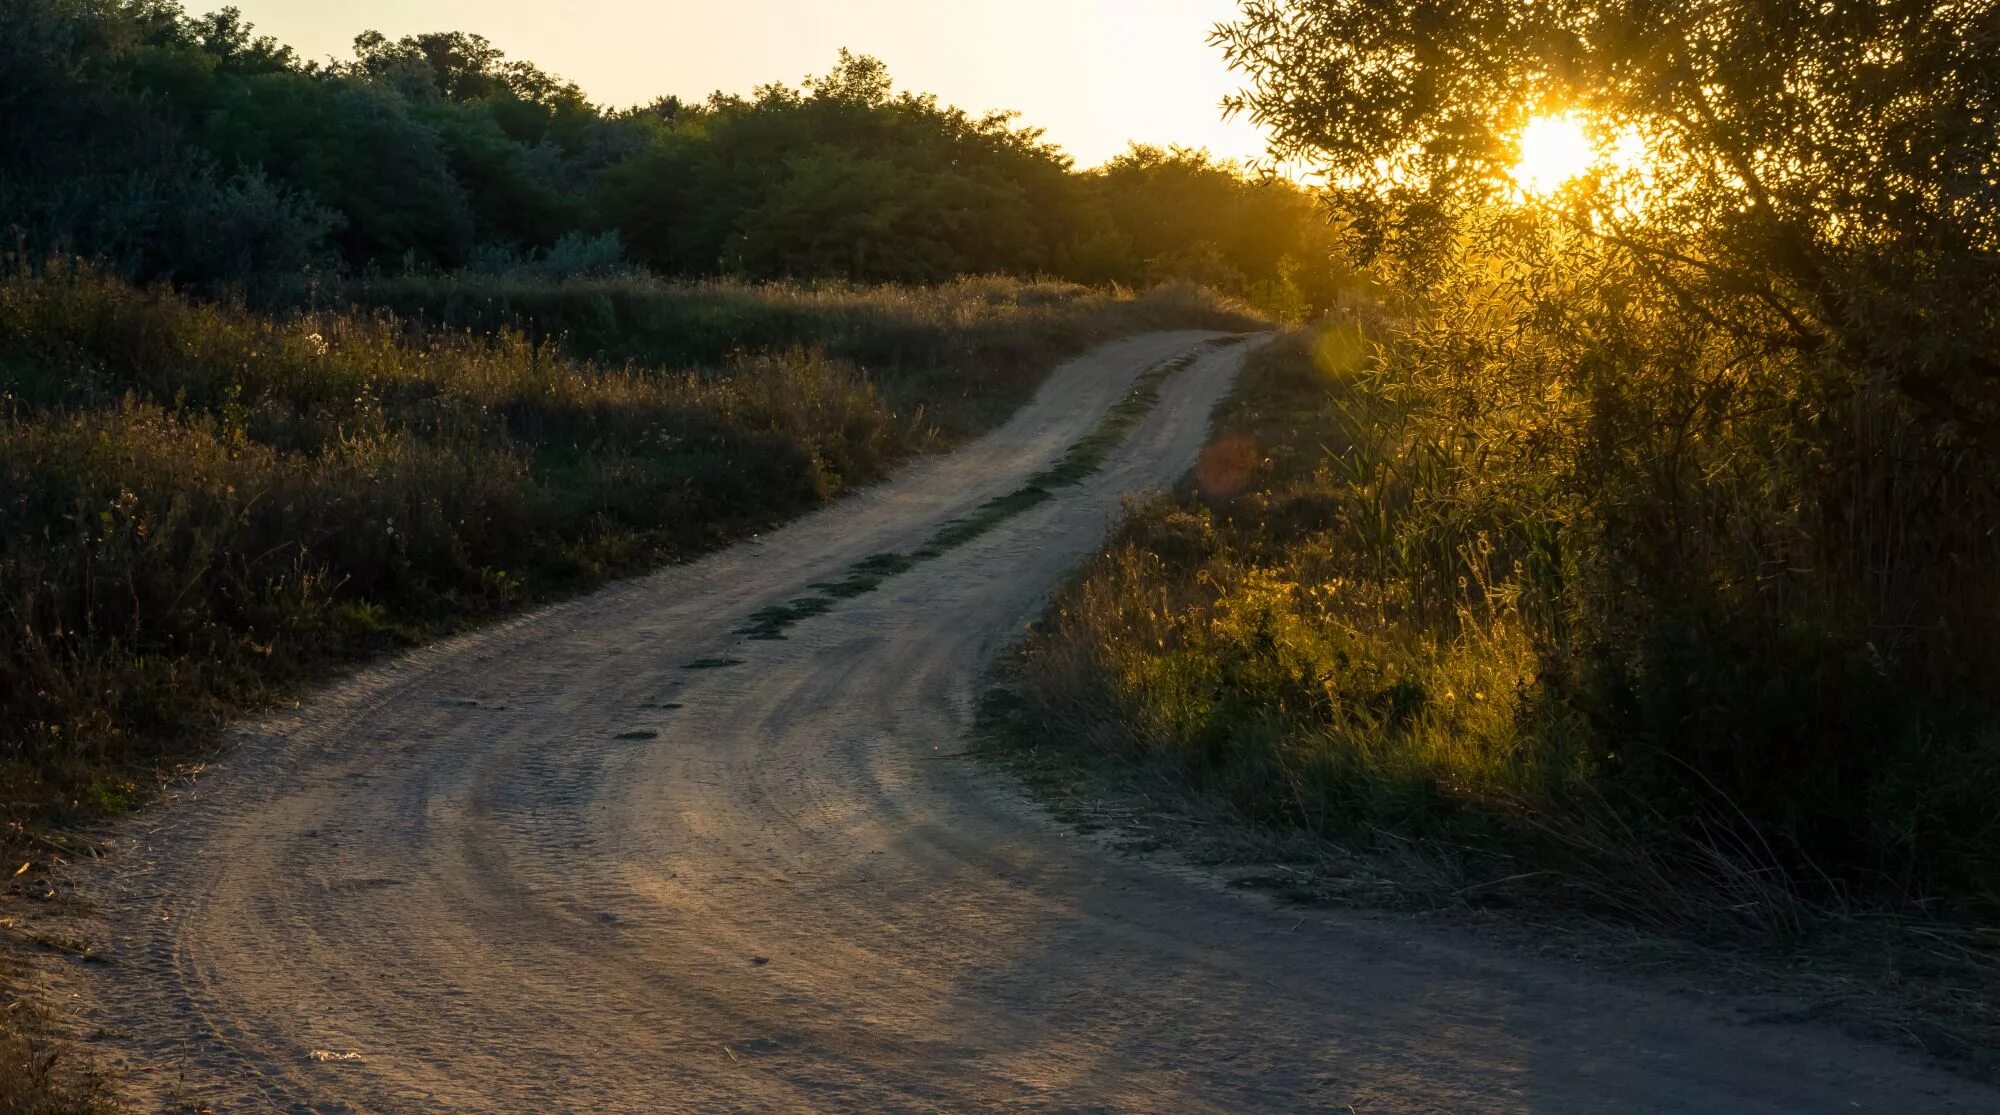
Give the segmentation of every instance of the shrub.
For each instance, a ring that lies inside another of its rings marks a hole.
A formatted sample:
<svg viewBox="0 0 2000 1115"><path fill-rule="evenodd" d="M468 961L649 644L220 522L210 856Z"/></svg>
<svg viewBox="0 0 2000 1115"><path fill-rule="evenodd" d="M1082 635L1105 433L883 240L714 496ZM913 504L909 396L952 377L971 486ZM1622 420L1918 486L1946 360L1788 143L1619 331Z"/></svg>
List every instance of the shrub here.
<svg viewBox="0 0 2000 1115"><path fill-rule="evenodd" d="M2000 790L2000 688L1992 658L1994 561L1991 459L1921 435L1922 423L1901 400L1816 363L1767 364L1733 419L1688 429L1663 419L1707 340L1688 322L1549 320L1547 331L1495 313L1490 335L1469 334L1471 292L1447 286L1442 301L1375 322L1366 347L1351 325L1296 335L1256 356L1189 497L1143 508L1063 598L1023 658L1032 706L1130 756L1162 761L1255 821L1368 845L1419 838L1483 887L1495 879L1652 922L1730 932L1795 929L1802 905L1991 910L2000 851L1988 804ZM1612 337L1629 338L1618 363L1602 359Z"/></svg>

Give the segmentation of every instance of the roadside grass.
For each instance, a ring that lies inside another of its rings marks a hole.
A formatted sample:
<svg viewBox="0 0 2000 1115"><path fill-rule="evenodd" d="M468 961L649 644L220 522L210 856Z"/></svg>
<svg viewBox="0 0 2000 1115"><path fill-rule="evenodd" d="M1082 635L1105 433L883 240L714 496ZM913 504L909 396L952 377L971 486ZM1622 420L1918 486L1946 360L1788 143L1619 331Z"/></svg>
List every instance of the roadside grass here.
<svg viewBox="0 0 2000 1115"><path fill-rule="evenodd" d="M124 811L144 800L157 764L197 753L233 713L269 702L330 669L662 561L681 558L824 502L937 442L934 430L894 413L858 369L803 350L740 356L713 372L657 372L580 364L518 336L441 335L419 342L367 319L323 318L280 324L72 271L0 283L0 536L8 543L0 564L0 793L9 821L32 831Z"/></svg>
<svg viewBox="0 0 2000 1115"><path fill-rule="evenodd" d="M713 361L665 366L583 360L570 333L535 340L502 320L538 296L530 284L508 284L507 299L456 320L491 332L421 327L404 318L349 313L276 318L132 287L86 268L57 264L0 278L0 795L0 846L12 850L30 835L133 809L177 762L200 753L228 719L348 664L661 563L687 558L810 509L1000 416L1063 357L1111 335L1159 326L1243 326L1234 307L1188 288L1128 299L1059 285L980 280L938 289L686 286L637 279L547 294L550 304L574 309L607 297L661 344L689 319L709 322L685 348Z"/></svg>
<svg viewBox="0 0 2000 1115"><path fill-rule="evenodd" d="M10 1115L97 1115L124 1110L114 1098L105 1079L88 1064L79 1060L75 1047L49 1036L21 1018L0 1027L0 1065L8 1070L0 1076L0 1111Z"/></svg>
<svg viewBox="0 0 2000 1115"><path fill-rule="evenodd" d="M875 286L838 282L759 284L732 280L682 281L635 274L540 281L528 278L463 274L364 278L318 287L280 285L252 292L255 306L280 314L331 307L349 315L386 311L423 331L520 332L533 341L553 341L568 356L610 365L632 363L655 367L707 367L726 363L734 354L803 348L865 368L882 394L900 409L923 405L926 419L951 439L992 426L1034 392L1041 371L1104 340L1149 329L1202 328L1236 331L1257 327L1262 319L1192 283L1168 283L1139 295L1065 282L976 276L936 285Z"/></svg>
<svg viewBox="0 0 2000 1115"><path fill-rule="evenodd" d="M0 939L11 938L0 950L0 1115L113 1115L126 1109L117 1102L106 1076L72 1044L35 990L35 985L19 955L25 939L35 946L56 947L37 940L10 918L0 918Z"/></svg>
<svg viewBox="0 0 2000 1115"><path fill-rule="evenodd" d="M1288 335L1251 358L1185 491L1133 507L1109 546L1078 572L1021 648L984 715L989 746L1071 821L1244 870L1240 881L1305 899L1464 912L1533 927L1534 938L1640 965L1667 964L1725 985L1783 990L1808 1001L1812 1012L1993 1071L2000 1042L2000 950L1990 897L1975 889L1916 901L1863 886L1868 874L1788 830L1781 785L1754 799L1691 751L1678 792L1630 772L1625 754L1641 744L1615 735L1551 663L1551 633L1528 592L1503 581L1522 574L1478 550L1427 545L1445 515L1478 516L1461 483L1502 486L1470 468L1433 469L1422 399L1394 377L1369 335L1390 328L1380 319ZM1896 750L1877 757L1906 794L1924 777L1944 801L1955 769L1895 771ZM1432 609L1416 581L1440 582L1439 562L1460 582L1454 608ZM1778 658L1757 667L1777 673L1801 667ZM1938 880L1967 877L1940 863Z"/></svg>

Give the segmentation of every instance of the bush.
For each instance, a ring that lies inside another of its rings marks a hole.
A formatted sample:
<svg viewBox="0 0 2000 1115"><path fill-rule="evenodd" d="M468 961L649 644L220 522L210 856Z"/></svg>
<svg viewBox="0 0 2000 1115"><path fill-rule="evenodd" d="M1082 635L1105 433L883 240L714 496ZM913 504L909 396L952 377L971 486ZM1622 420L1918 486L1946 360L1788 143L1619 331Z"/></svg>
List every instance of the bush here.
<svg viewBox="0 0 2000 1115"><path fill-rule="evenodd" d="M613 275L634 269L625 260L619 234L614 230L593 236L574 232L565 234L545 252L525 250L507 244L488 244L475 247L465 269L467 278L475 282L505 277L543 282L557 282L575 278Z"/></svg>
<svg viewBox="0 0 2000 1115"><path fill-rule="evenodd" d="M2000 856L1988 804L2000 790L2000 690L1992 658L1993 528L1991 459L1933 439L1907 404L1814 363L1761 367L1754 399L1731 420L1690 430L1660 420L1688 357L1710 342L1687 322L1549 320L1547 330L1493 313L1493 334L1468 338L1470 291L1447 286L1441 301L1374 324L1367 347L1352 325L1296 335L1256 356L1189 498L1144 508L1066 595L1023 659L1033 705L1053 721L1084 724L1121 754L1163 761L1252 820L1366 846L1418 837L1482 887L1495 881L1653 922L1730 933L1795 929L1804 906L1992 910ZM1624 360L1601 362L1611 336L1627 339Z"/></svg>

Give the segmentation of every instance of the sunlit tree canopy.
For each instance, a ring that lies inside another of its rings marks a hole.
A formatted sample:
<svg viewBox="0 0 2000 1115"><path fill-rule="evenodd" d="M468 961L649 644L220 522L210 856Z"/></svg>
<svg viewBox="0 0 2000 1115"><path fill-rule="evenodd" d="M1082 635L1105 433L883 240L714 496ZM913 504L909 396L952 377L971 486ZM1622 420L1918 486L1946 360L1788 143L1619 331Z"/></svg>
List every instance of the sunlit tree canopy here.
<svg viewBox="0 0 2000 1115"><path fill-rule="evenodd" d="M1598 151L1625 151L1533 193L1585 233L1622 246L1708 311L1807 348L1831 343L1901 376L1911 390L1943 406L1954 375L1995 376L1994 320L2000 300L2000 40L2000 8L1989 3L1912 0L1793 2L1618 0L1432 0L1248 0L1239 18L1216 36L1249 85L1231 105L1271 131L1273 156L1324 166L1366 249L1416 257L1447 244L1469 210L1507 197L1527 143L1548 142L1533 121L1577 121Z"/></svg>
<svg viewBox="0 0 2000 1115"><path fill-rule="evenodd" d="M1690 818L1685 831L1780 839L1802 877L1844 863L1856 888L1991 895L2000 867L1987 782L2000 732L2000 270L2000 7L1989 0L1251 0L1214 36L1246 83L1230 106L1269 131L1273 157L1320 167L1335 214L1390 293L1361 384L1382 442L1345 458L1367 527L1317 552L1363 554L1342 572L1376 587L1396 631L1483 648L1525 631L1537 654L1526 708L1550 727L1516 753L1564 765L1579 731L1592 741L1592 801L1629 794L1637 816Z"/></svg>

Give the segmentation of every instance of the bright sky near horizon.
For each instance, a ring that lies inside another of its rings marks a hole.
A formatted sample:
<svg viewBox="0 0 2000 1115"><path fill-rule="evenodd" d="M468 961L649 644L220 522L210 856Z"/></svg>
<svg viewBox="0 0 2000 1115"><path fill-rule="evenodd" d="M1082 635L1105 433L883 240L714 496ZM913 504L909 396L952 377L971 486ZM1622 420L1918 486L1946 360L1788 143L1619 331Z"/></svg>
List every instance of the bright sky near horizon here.
<svg viewBox="0 0 2000 1115"><path fill-rule="evenodd" d="M231 0L257 28L312 58L350 58L353 36L370 28L394 36L452 29L482 34L508 54L576 82L598 103L625 107L669 93L696 100L716 91L748 93L754 86L828 71L841 47L883 58L900 89L930 92L967 110L1015 109L1084 165L1098 164L1133 141L1206 147L1219 156L1246 160L1263 154L1259 132L1245 120L1222 121L1217 102L1242 84L1206 41L1211 26L1236 14L1233 0L507 0ZM226 0L187 0L191 12L222 6Z"/></svg>

